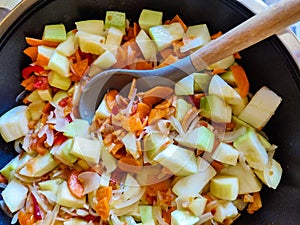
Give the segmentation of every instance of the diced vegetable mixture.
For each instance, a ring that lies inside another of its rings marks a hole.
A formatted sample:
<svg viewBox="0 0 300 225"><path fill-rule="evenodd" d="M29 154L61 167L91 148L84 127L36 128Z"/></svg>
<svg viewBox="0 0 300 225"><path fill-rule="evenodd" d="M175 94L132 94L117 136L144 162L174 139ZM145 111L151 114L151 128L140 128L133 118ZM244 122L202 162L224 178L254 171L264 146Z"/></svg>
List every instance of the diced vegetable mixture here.
<svg viewBox="0 0 300 225"><path fill-rule="evenodd" d="M88 20L75 22L76 29L67 32L63 23L45 25L42 37L25 37L28 47L23 51L31 60L31 64L22 69L23 104L13 108L0 117L0 131L3 139L8 142L13 141L18 155L0 170L0 182L3 189L1 207L7 215L12 217L12 223L18 222L22 225L98 225L102 224L125 225L156 225L231 224L243 213L254 213L262 207L260 192L263 184L276 190L281 178L282 168L273 157L276 148L262 130L275 112L282 99L265 85L255 93L249 93L249 82L243 67L239 65L240 55L236 53L176 82L174 87L156 86L144 91L140 91L134 78L127 93L112 89L107 90L91 123L77 117L76 109L82 86L98 73L111 68L144 69L155 69L174 63L222 35L222 33L210 34L206 24L187 25L177 14L173 19L165 20L162 12L143 9L137 22L129 22L124 12L108 11L104 20Z"/></svg>

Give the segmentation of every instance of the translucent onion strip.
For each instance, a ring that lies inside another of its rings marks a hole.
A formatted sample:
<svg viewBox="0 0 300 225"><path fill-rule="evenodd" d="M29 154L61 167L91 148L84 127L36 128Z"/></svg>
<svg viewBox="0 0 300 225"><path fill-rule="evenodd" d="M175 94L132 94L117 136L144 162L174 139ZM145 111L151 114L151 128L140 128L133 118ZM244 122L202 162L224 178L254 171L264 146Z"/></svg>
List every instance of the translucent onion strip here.
<svg viewBox="0 0 300 225"><path fill-rule="evenodd" d="M83 172L78 175L78 179L82 182L84 189L83 195L91 192L95 190L97 190L101 183L101 179L100 174L99 176L96 172L92 172L88 171L87 172Z"/></svg>

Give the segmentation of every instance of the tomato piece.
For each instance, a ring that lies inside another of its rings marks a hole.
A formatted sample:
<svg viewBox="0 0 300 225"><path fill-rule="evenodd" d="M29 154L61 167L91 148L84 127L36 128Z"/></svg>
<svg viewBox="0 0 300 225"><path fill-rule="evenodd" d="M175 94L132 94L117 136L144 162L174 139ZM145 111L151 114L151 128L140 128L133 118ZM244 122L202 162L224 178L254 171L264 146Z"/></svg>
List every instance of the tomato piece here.
<svg viewBox="0 0 300 225"><path fill-rule="evenodd" d="M24 79L25 79L29 78L32 74L37 73L39 75L41 75L45 71L43 67L36 65L32 66L30 66L23 69L21 73L23 78Z"/></svg>
<svg viewBox="0 0 300 225"><path fill-rule="evenodd" d="M84 189L83 185L81 183L78 178L79 172L78 172L75 170L74 170L70 172L68 179L68 185L69 189L73 195L79 198L83 197L83 193Z"/></svg>

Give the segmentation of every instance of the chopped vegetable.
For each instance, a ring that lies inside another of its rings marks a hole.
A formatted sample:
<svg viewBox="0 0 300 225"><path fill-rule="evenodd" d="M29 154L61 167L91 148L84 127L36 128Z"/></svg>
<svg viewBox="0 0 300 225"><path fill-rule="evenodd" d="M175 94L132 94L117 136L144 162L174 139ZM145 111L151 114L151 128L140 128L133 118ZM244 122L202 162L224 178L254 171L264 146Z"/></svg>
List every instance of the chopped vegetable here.
<svg viewBox="0 0 300 225"><path fill-rule="evenodd" d="M262 207L260 192L263 184L275 190L278 186L283 172L280 163L273 159L275 145L260 134L261 130L275 112L282 99L267 87L263 87L252 95L246 72L237 61L242 57L237 53L219 61L203 70L176 81L173 87L160 85L142 89L137 77L126 90L106 89L91 123L76 117L81 88L96 74L107 69L117 68L148 70L167 66L192 53L210 41L222 36L222 32L211 35L206 24L189 25L178 15L164 22L162 12L145 9L141 13L138 22L129 22L124 12L108 11L104 20L85 20L75 22L76 28L67 32L63 24L51 24L44 26L43 38L24 37L28 46L23 51L31 60L31 64L21 70L21 86L25 89L23 105L14 107L0 117L0 132L5 141L15 141L15 147L19 155L0 170L0 183L5 186L2 195L8 213L17 213L14 217L22 225L44 224L87 225L128 224L161 225L174 224L207 224L232 224L246 206L251 215Z"/></svg>

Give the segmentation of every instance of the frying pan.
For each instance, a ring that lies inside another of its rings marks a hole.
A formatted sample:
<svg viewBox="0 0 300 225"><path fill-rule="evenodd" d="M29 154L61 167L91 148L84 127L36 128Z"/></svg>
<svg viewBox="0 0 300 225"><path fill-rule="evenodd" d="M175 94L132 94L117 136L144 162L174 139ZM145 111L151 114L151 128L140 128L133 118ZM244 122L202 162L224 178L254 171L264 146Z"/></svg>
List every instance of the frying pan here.
<svg viewBox="0 0 300 225"><path fill-rule="evenodd" d="M187 24L191 25L206 23L212 34L221 31L226 32L254 14L250 10L235 0L137 0L24 0L6 19L0 27L0 115L15 105L22 104L15 99L22 90L20 83L20 70L31 62L22 52L26 45L24 37L27 36L40 38L45 24L64 23L67 30L73 29L75 21L90 19L104 19L106 10L114 10L126 12L127 17L132 21L137 21L141 10L145 8L164 12L164 19L170 19L178 13ZM261 86L266 85L282 97L283 101L276 113L264 129L271 141L279 147L274 157L279 161L283 168L283 176L279 187L275 190L264 187L261 194L264 207L253 215L249 215L245 211L235 224L240 225L256 224L265 225L273 224L280 225L296 225L300 223L299 209L300 201L300 173L300 139L300 73L297 65L287 49L277 36L273 36L241 52L242 59L238 62L246 69L251 86L251 92L256 92ZM1 169L16 154L13 149L13 144L0 139L0 165ZM10 224L10 219L0 211L0 225Z"/></svg>

